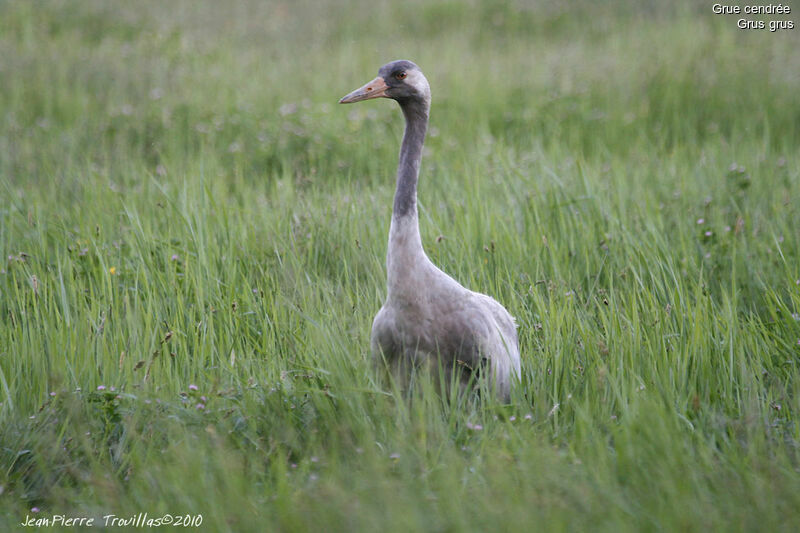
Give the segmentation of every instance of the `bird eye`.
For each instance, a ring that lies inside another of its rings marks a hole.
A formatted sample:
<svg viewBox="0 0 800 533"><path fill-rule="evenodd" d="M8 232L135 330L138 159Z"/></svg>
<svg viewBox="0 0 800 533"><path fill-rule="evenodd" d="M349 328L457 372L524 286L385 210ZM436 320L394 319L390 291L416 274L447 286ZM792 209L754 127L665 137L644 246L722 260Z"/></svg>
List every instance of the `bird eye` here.
<svg viewBox="0 0 800 533"><path fill-rule="evenodd" d="M406 78L407 74L406 72L398 72L395 76L397 79L401 80Z"/></svg>

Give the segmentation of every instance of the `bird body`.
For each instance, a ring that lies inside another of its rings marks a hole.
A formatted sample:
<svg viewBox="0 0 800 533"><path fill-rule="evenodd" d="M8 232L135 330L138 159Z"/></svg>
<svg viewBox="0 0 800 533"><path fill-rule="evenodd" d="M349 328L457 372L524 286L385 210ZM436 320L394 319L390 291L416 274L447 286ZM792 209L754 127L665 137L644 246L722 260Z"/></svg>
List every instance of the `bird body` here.
<svg viewBox="0 0 800 533"><path fill-rule="evenodd" d="M512 384L520 378L520 359L515 321L503 306L489 296L468 290L433 264L424 252L420 237L416 193L419 170L430 105L430 90L427 80L415 64L401 60L382 66L377 78L343 98L339 103L349 103L379 97L387 97L397 100L407 121L399 158L396 188L387 254L387 298L373 321L370 350L377 359L386 361L400 378L419 368L457 372L461 383L471 380L473 373L489 368L493 377L491 383L499 397L508 398Z"/></svg>

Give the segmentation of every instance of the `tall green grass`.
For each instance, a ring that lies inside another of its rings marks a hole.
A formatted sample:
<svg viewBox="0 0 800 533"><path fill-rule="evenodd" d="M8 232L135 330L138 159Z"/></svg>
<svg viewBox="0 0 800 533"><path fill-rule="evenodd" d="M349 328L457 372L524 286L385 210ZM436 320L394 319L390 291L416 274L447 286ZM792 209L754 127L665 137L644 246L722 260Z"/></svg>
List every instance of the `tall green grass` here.
<svg viewBox="0 0 800 533"><path fill-rule="evenodd" d="M796 530L800 522L798 398L800 353L800 69L797 32L737 31L734 19L712 15L704 3L468 2L257 3L0 1L0 481L0 530L16 528L25 517L201 513L208 531L319 530ZM389 101L337 107L337 98L371 78L380 64L397 57L416 60L432 83L434 101L419 193L423 242L431 259L462 283L499 299L519 320L524 375L508 406L476 397L440 399L428 382L410 396L399 395L373 373L368 352L370 323L385 294L384 259L402 117Z"/></svg>

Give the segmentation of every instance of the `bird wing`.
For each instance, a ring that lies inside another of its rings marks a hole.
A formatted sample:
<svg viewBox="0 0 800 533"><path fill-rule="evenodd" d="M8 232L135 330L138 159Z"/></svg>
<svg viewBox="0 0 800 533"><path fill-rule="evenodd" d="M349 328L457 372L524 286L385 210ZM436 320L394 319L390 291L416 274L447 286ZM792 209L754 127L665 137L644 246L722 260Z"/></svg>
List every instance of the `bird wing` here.
<svg viewBox="0 0 800 533"><path fill-rule="evenodd" d="M494 344L499 345L494 347L493 351L501 353L505 352L508 356L508 362L513 370L514 375L519 379L521 370L520 365L520 356L517 331L517 325L514 318L502 305L492 298L486 295L478 293L473 293L480 300L484 307L488 310L495 322L500 338L495 340Z"/></svg>

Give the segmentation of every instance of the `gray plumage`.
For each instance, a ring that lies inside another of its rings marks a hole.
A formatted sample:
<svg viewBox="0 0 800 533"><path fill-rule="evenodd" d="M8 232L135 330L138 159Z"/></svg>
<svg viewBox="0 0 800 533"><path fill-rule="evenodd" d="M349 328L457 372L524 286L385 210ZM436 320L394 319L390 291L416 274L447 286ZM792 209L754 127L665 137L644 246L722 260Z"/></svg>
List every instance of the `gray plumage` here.
<svg viewBox="0 0 800 533"><path fill-rule="evenodd" d="M424 368L458 373L457 378L462 382L468 381L472 374L488 368L493 378L490 383L501 398L508 399L512 385L520 378L520 359L515 321L503 306L489 296L468 290L434 265L425 254L420 237L417 204L417 183L431 100L429 84L419 68L412 61L393 61L381 68L377 78L341 99L339 103L350 103L378 97L392 98L398 102L405 116L406 126L399 157L396 187L387 253L387 299L373 321L371 340L371 349L375 357L388 363L401 380L415 369Z"/></svg>

